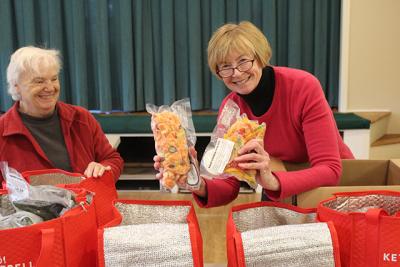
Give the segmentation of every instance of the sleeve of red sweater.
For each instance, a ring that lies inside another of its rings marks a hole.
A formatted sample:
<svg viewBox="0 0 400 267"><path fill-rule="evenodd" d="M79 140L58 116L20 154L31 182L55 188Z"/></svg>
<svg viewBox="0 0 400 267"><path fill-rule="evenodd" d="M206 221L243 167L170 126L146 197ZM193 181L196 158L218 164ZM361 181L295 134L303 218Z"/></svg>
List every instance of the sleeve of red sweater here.
<svg viewBox="0 0 400 267"><path fill-rule="evenodd" d="M207 196L206 198L202 198L197 196L198 195L193 194L193 196L199 206L205 208L215 207L225 205L229 203L235 199L238 195L240 187L240 182L236 179L232 177L224 179L205 179L206 184Z"/></svg>
<svg viewBox="0 0 400 267"><path fill-rule="evenodd" d="M282 189L278 192L266 190L267 195L274 200L279 200L294 195L322 186L331 186L338 184L342 169L337 138L337 129L332 112L326 100L321 87L317 79L311 75L301 82L302 90L298 90L291 105L293 115L303 133L311 167L300 171L284 172L273 172L279 181Z"/></svg>
<svg viewBox="0 0 400 267"><path fill-rule="evenodd" d="M216 179L205 179L207 195L207 197L205 198L198 197L197 195L193 194L194 199L200 207L207 208L215 207L225 205L229 203L235 199L238 195L240 188L240 181L233 177L222 179L214 178ZM219 112L219 116L225 104L229 97L226 97L223 101L220 107Z"/></svg>
<svg viewBox="0 0 400 267"><path fill-rule="evenodd" d="M91 125L92 130L93 128L94 143L95 161L100 163L105 166L110 166L113 173L113 176L116 182L118 180L122 171L124 162L122 158L118 152L112 147L105 135L100 125L96 119L90 113L88 119Z"/></svg>

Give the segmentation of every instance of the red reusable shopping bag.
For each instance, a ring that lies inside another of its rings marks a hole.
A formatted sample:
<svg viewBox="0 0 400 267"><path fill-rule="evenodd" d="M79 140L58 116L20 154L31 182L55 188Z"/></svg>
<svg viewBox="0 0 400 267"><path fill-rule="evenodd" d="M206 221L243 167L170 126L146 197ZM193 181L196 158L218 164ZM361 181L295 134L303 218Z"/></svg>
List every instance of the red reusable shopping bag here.
<svg viewBox="0 0 400 267"><path fill-rule="evenodd" d="M339 238L342 266L361 267L367 266L372 267L399 266L400 262L400 192L388 191L365 191L363 192L349 192L337 193L331 198L320 202L317 208L317 219L322 222L333 221Z"/></svg>
<svg viewBox="0 0 400 267"><path fill-rule="evenodd" d="M115 219L102 228L98 230L98 266L129 266L133 265L148 266L188 266L203 267L203 262L202 237L193 205L190 201L123 200L118 199L114 203Z"/></svg>
<svg viewBox="0 0 400 267"><path fill-rule="evenodd" d="M241 266L311 266L315 267L340 266L339 250L337 236L332 223L315 223L316 209L305 209L283 203L275 202L258 202L233 206L228 217L226 237L227 239L227 248L228 266L234 267Z"/></svg>
<svg viewBox="0 0 400 267"><path fill-rule="evenodd" d="M100 178L86 178L81 174L68 172L58 169L46 169L44 170L27 171L22 173L23 177L32 185L40 185L44 184L57 185L65 185L66 188L84 188L95 193L95 202L96 214L98 222L98 227L102 226L113 219L112 201L117 199L117 193L113 176L111 171L106 171Z"/></svg>
<svg viewBox="0 0 400 267"><path fill-rule="evenodd" d="M76 197L76 201L81 204L68 211L60 217L50 220L24 227L0 230L0 266L53 267L81 267L96 266L97 262L97 225L94 204L86 201L88 194L87 190L82 190L75 189ZM1 207L6 206L7 210L11 206L6 193L6 189L1 191L0 198Z"/></svg>

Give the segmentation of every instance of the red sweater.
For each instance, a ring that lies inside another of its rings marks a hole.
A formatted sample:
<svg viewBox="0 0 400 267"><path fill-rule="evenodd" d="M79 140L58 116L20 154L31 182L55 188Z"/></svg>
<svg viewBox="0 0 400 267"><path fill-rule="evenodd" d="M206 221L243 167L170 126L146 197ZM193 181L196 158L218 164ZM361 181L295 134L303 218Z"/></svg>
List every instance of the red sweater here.
<svg viewBox="0 0 400 267"><path fill-rule="evenodd" d="M232 92L224 99L219 110L221 111L227 100L231 99L240 106L241 113L245 113L252 120L256 120L260 123L265 122L267 127L264 139L264 146L266 151L271 157L290 162L310 162L311 167L300 171L284 172L273 172L281 184L281 190L277 192L264 190L270 199L279 200L321 186L337 185L342 171L340 158L354 158L350 150L343 142L339 134L333 115L324 95L319 81L312 75L304 71L285 67L273 67L275 74L275 91L272 104L266 113L258 117L254 116L250 108L240 96ZM220 179L206 180L208 199L195 198L201 207L212 207L226 204L234 200L239 192L240 182L234 178Z"/></svg>
<svg viewBox="0 0 400 267"><path fill-rule="evenodd" d="M71 105L58 101L57 106L61 127L73 172L83 173L90 162L94 161L102 164L111 166L114 178L118 180L123 167L123 161L118 152L111 146L96 119L91 115L89 111L81 107ZM12 108L0 117L0 161L7 161L9 166L20 172L31 170L48 169L55 168L44 153L35 139L24 125L18 112L18 102ZM2 176L0 171L0 183L2 180Z"/></svg>

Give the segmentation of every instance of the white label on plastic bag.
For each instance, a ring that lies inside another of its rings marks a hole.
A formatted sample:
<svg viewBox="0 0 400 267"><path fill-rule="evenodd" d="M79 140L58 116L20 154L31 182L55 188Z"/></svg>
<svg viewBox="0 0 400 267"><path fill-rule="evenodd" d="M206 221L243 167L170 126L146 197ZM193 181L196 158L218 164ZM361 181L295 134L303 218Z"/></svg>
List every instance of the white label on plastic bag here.
<svg viewBox="0 0 400 267"><path fill-rule="evenodd" d="M225 168L229 161L234 146L234 142L222 138L218 138L216 144L214 148L209 150L204 154L203 159L205 164L204 165L208 172L213 175L218 175L222 174Z"/></svg>
<svg viewBox="0 0 400 267"><path fill-rule="evenodd" d="M29 196L29 190L27 182L23 180L20 179L23 179L16 174L11 172L9 172L5 175L7 175L6 179L6 183L7 187L11 192L9 195L12 201L16 201L28 198Z"/></svg>

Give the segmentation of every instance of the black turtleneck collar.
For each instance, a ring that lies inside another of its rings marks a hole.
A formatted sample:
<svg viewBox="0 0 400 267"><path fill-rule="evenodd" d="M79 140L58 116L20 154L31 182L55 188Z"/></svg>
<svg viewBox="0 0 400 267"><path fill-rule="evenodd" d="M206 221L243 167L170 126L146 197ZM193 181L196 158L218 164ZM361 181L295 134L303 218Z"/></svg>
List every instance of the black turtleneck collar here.
<svg viewBox="0 0 400 267"><path fill-rule="evenodd" d="M275 89L275 80L274 71L271 66L266 66L262 71L262 75L259 83L255 89L250 93L246 95L237 94L242 97L249 107L250 107L253 114L258 117L266 113L269 109L272 103L273 98Z"/></svg>

